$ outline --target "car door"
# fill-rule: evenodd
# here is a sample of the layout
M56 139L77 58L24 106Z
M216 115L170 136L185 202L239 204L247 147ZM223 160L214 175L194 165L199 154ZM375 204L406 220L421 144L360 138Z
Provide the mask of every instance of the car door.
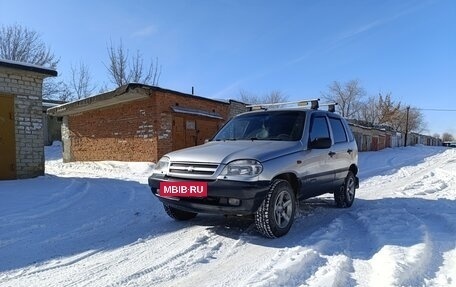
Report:
M309 129L309 134L308 143L309 147L305 157L305 164L303 165L304 171L301 173L302 177L301 179L302 183L301 198L307 198L330 192L333 185L334 177L334 172L330 161L331 159L329 154L330 150L329 148L311 148L310 143L318 139L325 138L330 138L330 131L327 116L323 113L314 113L311 117Z
M347 131L342 118L335 116L329 116L330 129L333 140L333 145L330 151L330 163L334 170L335 176L334 185L334 189L342 185L347 174L352 161L352 156L355 152L349 142L348 135Z

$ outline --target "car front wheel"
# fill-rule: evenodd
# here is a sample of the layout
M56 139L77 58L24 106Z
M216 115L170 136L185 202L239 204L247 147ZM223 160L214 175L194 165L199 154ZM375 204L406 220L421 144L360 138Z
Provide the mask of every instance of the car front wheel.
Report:
M295 194L291 186L286 180L276 179L271 183L270 188L266 197L255 214L255 223L258 230L261 233L266 237L273 238L279 237L285 235L290 229L293 223L297 207Z

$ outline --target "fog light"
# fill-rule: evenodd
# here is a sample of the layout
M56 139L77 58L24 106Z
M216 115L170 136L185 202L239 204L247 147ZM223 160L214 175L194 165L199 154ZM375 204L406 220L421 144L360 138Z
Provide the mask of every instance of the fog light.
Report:
M236 198L229 198L228 201L229 204L235 206L239 206L240 204L240 200Z

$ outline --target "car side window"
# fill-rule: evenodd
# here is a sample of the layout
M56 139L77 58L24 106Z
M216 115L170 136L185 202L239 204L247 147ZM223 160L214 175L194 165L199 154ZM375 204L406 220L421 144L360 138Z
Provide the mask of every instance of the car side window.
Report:
M331 130L332 130L333 135L334 139L334 143L338 143L347 142L347 138L344 126L341 119L337 118L334 118L330 117Z
M350 126L346 123L348 122L345 122L344 126L348 134L349 143L350 142L352 142L356 139L354 139L354 135L352 131Z
M310 133L309 140L311 142L318 138L329 138L330 136L328 126L326 119L326 117L322 116L316 116L314 117L313 117L310 129Z

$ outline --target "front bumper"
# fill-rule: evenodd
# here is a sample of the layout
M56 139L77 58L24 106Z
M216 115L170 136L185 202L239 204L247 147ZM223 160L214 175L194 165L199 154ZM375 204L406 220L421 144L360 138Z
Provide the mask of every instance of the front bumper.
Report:
M179 181L190 181L183 179L171 178L159 175L152 175L148 180L149 185L153 194L163 203L175 208L190 212L215 214L238 215L246 215L255 213L263 201L269 189L270 181L261 181L249 182L222 180L208 181L208 196L204 198L163 197L159 195L160 182ZM239 199L239 205L235 205L229 204L229 199Z

